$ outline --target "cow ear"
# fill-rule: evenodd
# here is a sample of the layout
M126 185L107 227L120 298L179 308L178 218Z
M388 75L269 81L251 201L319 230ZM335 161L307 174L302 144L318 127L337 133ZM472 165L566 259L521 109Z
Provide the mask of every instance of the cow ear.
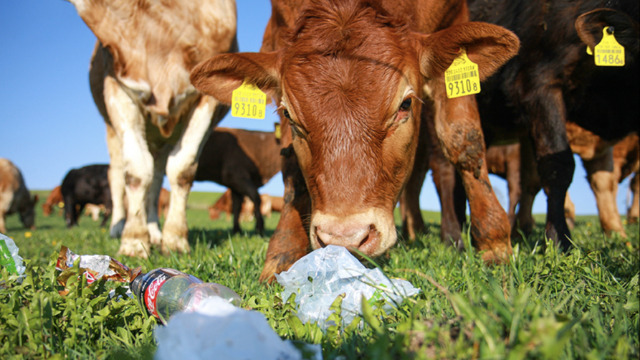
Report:
M444 72L459 55L461 48L465 49L470 60L478 65L481 80L486 79L510 59L517 54L520 42L517 36L510 31L500 26L479 22L462 23L428 35L421 34L417 35L421 70L422 74L428 79L440 77Z
M218 55L202 62L193 69L190 76L191 83L201 92L214 97L224 103L230 104L233 90L237 88L245 81L258 87L267 94L267 98L275 97L279 90L278 61L279 57L277 51L267 53L239 53Z
M585 13L579 16L575 22L575 27L578 35L585 44L593 50L603 37L603 28L607 26L613 27L615 37L618 43L627 49L633 49L637 54L639 46L639 34L637 22L628 15L614 9L600 8Z

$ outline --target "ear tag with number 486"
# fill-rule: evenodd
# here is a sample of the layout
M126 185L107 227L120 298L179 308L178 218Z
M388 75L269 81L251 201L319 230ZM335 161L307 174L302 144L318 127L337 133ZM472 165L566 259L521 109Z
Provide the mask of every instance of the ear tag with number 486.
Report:
M253 119L265 119L266 103L266 94L253 84L250 84L245 81L241 86L235 89L232 93L232 116Z
M451 65L445 72L445 79L447 98L455 98L480 93L480 82L478 69L478 65L471 61L468 57L465 49L463 48L460 55L455 59Z
M599 44L595 45L594 54L588 46L587 49L587 53L594 56L596 66L625 66L625 60L624 47L617 42L615 38L613 28L608 26L603 28L603 37Z

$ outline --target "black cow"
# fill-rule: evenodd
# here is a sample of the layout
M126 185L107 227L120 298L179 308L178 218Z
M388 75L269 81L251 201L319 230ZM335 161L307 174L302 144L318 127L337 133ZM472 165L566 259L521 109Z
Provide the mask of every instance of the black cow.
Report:
M522 197L520 213L527 212L540 183L547 194L547 212L546 235L564 248L570 246L570 233L565 219L564 208L565 195L572 179L575 165L565 129L566 121L572 121L613 144L628 134L640 130L640 95L638 79L639 18L639 2L635 0L555 0L469 0L471 20L490 22L505 27L518 35L521 42L520 53L482 84L482 91L477 97L486 144L521 141L522 171L528 175L522 177ZM436 164L441 167L434 171L434 179L442 186L438 188L441 197L457 201L443 203L443 238L459 239L463 216L444 217L446 213L464 215L464 196L452 196L458 188L453 172L442 169L452 166L445 161L432 161L430 165ZM625 49L625 67L600 67L595 65L594 56L587 54L587 43L591 49L603 38L603 28L610 26L616 39ZM416 193L404 197L411 201L418 200ZM427 169L419 169L414 176L423 176ZM532 224L521 224L528 231ZM436 173L445 174L446 178L436 177ZM429 157L439 157L436 152Z
M65 205L65 220L68 227L77 225L78 218L87 203L99 205L104 205L106 209L102 219L101 227L105 225L111 213L112 208L111 195L108 178L108 173L109 165L105 164L96 164L70 170L65 177L61 186L61 190Z
M264 230L264 220L260 211L261 201L258 189L271 179L281 169L280 148L279 141L273 132L267 132L225 128L216 128L204 145L195 177L195 181L212 181L231 189L232 197L232 210L234 218L233 230L234 234L240 231L239 218L244 197L248 197L254 204L254 215L256 219L256 231L263 236Z

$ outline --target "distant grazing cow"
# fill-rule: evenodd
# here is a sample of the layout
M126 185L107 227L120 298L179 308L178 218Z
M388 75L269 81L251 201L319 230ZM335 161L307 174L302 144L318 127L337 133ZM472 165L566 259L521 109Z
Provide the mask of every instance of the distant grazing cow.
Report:
M239 233L240 229L238 217L241 212L244 196L248 197L257 206L253 210L256 221L256 230L261 236L264 232L264 221L260 211L261 201L258 189L269 181L281 168L280 145L273 132L252 131L240 129L222 128L216 128L203 147L199 165L195 175L195 181L212 181L227 187L231 190L231 205L233 209L234 221L233 231Z
M65 220L68 227L77 225L78 218L87 204L104 205L105 209L101 226L105 225L111 213L112 205L108 174L109 168L109 164L96 164L70 170L63 179L61 186L61 192L63 196L65 216Z
M146 257L151 244L162 245L162 251L188 252L190 248L187 239L186 203L198 163L199 154L211 128L224 116L228 109L211 96L202 95L189 83L189 73L196 64L217 54L237 50L236 31L236 9L234 0L201 0L179 1L145 0L71 0L80 16L96 36L98 40L91 62L90 81L93 97L107 127L107 142L111 160L110 179L113 201L112 236L122 236L119 254ZM165 172L171 187L171 201L162 233L159 228L157 214L157 200ZM128 210L124 209L125 186L128 199Z
M38 199L37 195L31 196L27 188L23 177L19 169L9 160L4 158L0 158L0 233L6 233L5 219L7 215L18 213L23 224L27 228L35 228L35 218L34 207Z
M273 0L272 14L263 39L262 53L220 54L195 68L190 77L198 89L227 103L231 101L232 91L246 81L256 85L276 100L283 125L283 178L285 186L285 204L280 221L270 242L261 279L271 279L273 274L286 269L311 248L317 248L332 244L358 250L369 256L380 255L394 244L397 238L393 215L393 210L412 166L420 127L422 102L434 100L437 133L448 157L459 167L468 193L477 194L471 201L472 227L478 248L486 261L503 261L511 252L508 219L489 186L484 156L483 137L474 97L446 98L443 73L460 54L460 49L465 48L469 58L479 64L480 79L486 78L517 52L518 38L501 27L480 23L469 23L466 1L338 0L299 1Z
M56 186L49 194L45 202L42 206L44 216L50 216L54 206L60 206L61 203L63 203L63 198L60 186ZM60 210L63 211L62 207Z

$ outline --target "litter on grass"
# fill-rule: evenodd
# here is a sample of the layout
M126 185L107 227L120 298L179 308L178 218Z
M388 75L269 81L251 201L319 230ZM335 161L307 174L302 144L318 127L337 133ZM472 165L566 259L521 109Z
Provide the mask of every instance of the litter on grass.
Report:
M285 301L295 292L295 301L298 307L298 316L303 323L315 322L324 330L335 324L327 319L333 311L329 308L338 295L344 294L341 317L344 326L349 325L355 317L361 315L361 299L363 295L371 305L382 298L386 301L383 307L387 312L406 298L418 294L420 289L416 288L408 281L400 279L390 279L378 268L368 269L359 261L344 247L331 245L314 251L294 263L289 270L276 275L276 279L284 288L282 296Z

